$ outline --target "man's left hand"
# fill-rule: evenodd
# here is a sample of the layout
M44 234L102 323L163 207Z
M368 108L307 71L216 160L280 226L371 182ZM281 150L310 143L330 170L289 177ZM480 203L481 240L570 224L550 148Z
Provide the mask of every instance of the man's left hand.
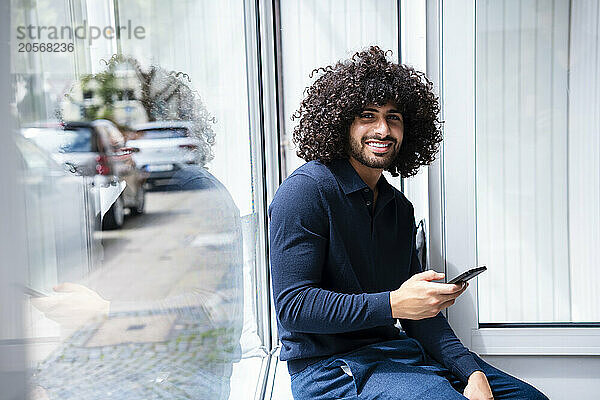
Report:
M480 371L477 371L469 376L468 383L464 391L463 395L471 400L493 400L493 395L489 384L487 378L484 373Z
M58 322L66 332L71 332L77 329L92 319L107 316L110 308L110 302L102 298L99 294L83 285L66 282L58 285L54 287L55 294L45 297L33 298L30 300L32 305L39 310L44 313L46 317Z

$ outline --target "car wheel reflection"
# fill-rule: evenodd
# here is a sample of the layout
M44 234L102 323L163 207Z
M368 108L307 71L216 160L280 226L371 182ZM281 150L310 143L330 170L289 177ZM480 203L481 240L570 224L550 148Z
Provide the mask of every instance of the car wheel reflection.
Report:
M103 220L102 225L103 230L111 230L118 229L122 227L124 222L124 207L123 200L121 196L119 196L104 216Z
M131 207L130 210L131 215L140 215L144 213L145 211L145 199L146 191L144 187L143 186L138 189L136 196L136 205L135 207Z

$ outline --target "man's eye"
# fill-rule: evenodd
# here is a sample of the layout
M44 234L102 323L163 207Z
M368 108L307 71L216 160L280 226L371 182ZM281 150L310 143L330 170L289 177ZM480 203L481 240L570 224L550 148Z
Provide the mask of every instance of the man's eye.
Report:
M362 118L372 118L373 116L373 114L369 113L364 113L359 116Z
M388 118L391 119L401 121L401 118L397 115L389 115Z

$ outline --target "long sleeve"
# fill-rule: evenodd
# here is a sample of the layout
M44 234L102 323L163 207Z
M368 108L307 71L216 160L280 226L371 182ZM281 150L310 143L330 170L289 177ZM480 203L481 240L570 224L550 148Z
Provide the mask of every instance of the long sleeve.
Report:
M329 234L329 224L322 194L316 181L307 175L295 174L287 179L280 187L269 209L270 227L270 256L275 307L278 319L282 327L291 332L330 334L361 330L394 323L389 300L389 291L377 293L349 294L338 293L321 288L321 276L327 257Z
M436 360L447 368L464 382L466 383L470 375L476 371L482 371L470 352L460 341L456 336L443 314L439 313L436 317L419 320L412 320L402 319L401 324L407 335L419 341L427 352ZM412 252L410 277L411 276L422 271L422 267L417 255L415 246Z

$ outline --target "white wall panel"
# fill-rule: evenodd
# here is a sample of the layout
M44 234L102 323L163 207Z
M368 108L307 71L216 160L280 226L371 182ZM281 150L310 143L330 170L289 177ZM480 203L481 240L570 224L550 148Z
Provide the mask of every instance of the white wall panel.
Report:
M569 169L568 174L569 184L568 199L569 203L570 267L572 302L572 317L574 321L600 321L600 299L599 292L600 272L598 268L600 257L600 75L600 45L598 25L600 24L600 4L594 0L575 0L572 7L570 63L569 131L568 146Z

